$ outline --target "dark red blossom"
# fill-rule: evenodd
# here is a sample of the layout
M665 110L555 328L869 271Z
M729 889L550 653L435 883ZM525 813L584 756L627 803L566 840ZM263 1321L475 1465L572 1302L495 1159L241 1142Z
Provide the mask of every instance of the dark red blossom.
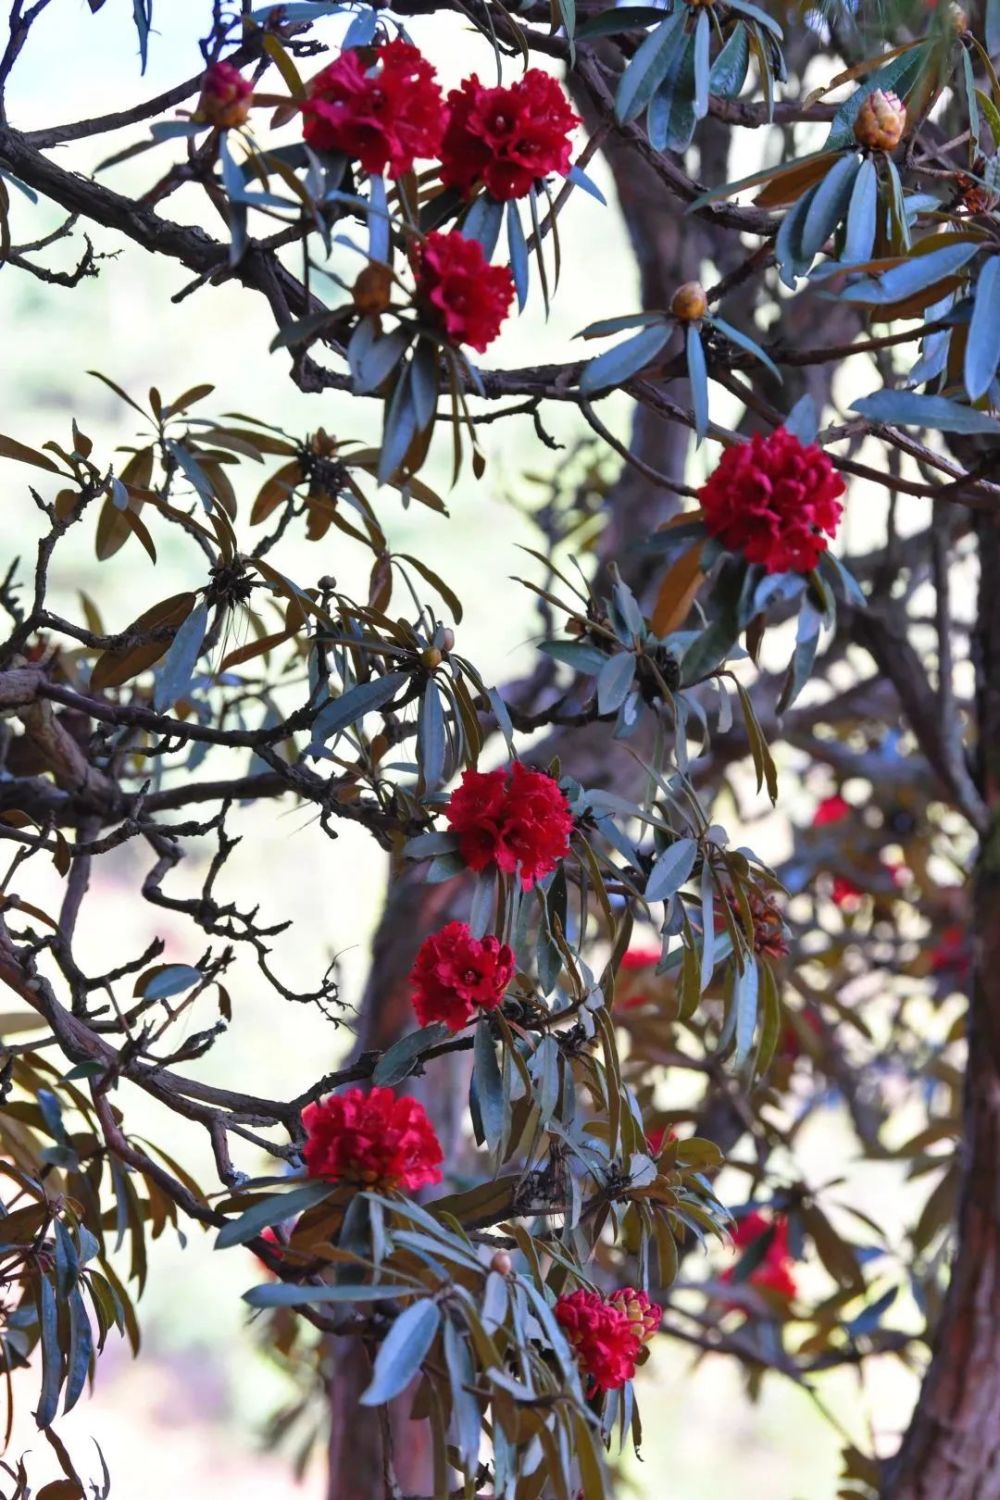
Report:
M410 976L414 1009L421 1026L441 1021L455 1033L467 1025L478 1010L492 1010L498 1006L514 973L515 963L513 950L493 936L476 939L465 922L453 921L423 941Z
M228 128L242 125L248 118L254 85L233 65L225 61L217 61L208 68L203 77L197 114L200 119L218 128Z
M315 150L342 153L359 161L365 172L395 178L410 170L416 159L437 154L446 120L443 101L433 67L412 44L396 39L372 49L349 49L309 81L306 101L302 104L304 139ZM365 59L374 57L374 66L367 66Z
M433 231L427 235L417 257L417 299L427 316L441 328L452 343L469 345L482 354L497 336L510 307L515 291L513 277L508 267L490 265L479 242L454 230L447 232Z
M930 972L937 974L945 974L960 984L968 979L971 969L971 947L966 929L960 924L952 924L942 929L937 944L930 950L929 957Z
M768 573L788 571L807 572L815 568L828 544L824 533L834 536L842 513L840 498L846 487L827 456L816 445L803 446L796 437L781 427L766 437L756 433L749 443L740 443L726 449L716 470L698 493L708 531L729 551L741 553L749 562L762 564Z
M441 149L442 181L469 197L480 182L494 199L507 201L527 195L534 183L554 173L566 175L570 165L570 134L579 121L557 80L541 69L529 69L516 83L505 87L485 87L474 74L448 95L449 115Z
M841 822L850 816L854 810L848 802L839 794L834 794L822 800L817 806L812 821L812 827L818 828Z
M509 772L502 770L485 773L467 769L446 811L447 820L458 836L459 851L464 862L475 871L494 863L505 873L519 872L522 887L526 890L553 871L568 852L574 822L565 796L552 777L515 762Z
M303 1152L308 1175L363 1188L412 1190L441 1182L442 1150L424 1107L414 1098L397 1096L390 1087L376 1087L367 1092L357 1087L308 1105L301 1116L307 1137Z
M584 1372L588 1376L592 1392L616 1389L632 1378L644 1343L654 1329L646 1330L646 1322L654 1313L658 1327L661 1309L645 1300L643 1305L638 1300L643 1294L628 1289L617 1295L623 1300L606 1299L596 1292L581 1288L558 1298L554 1313ZM630 1310L633 1306L636 1313L635 1323Z
M660 948L644 948L627 951L621 959L615 997L616 1007L622 1011L637 1008L648 1002L650 998L643 980L652 977L661 957Z
M755 1209L740 1220L733 1234L733 1242L736 1250L745 1254L758 1244L765 1235L771 1237L761 1257L746 1276L738 1278L749 1285L775 1293L789 1301L797 1295L798 1287L794 1271L794 1261L789 1250L787 1219L778 1213L770 1220ZM726 1282L734 1282L740 1269L738 1265L725 1270L721 1279Z

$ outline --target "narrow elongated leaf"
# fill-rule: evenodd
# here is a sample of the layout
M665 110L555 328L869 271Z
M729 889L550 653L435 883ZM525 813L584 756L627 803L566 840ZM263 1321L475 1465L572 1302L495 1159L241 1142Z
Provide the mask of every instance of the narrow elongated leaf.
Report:
M333 1285L302 1286L285 1283L269 1283L249 1288L242 1296L242 1300L257 1308L289 1307L331 1304L360 1303L398 1298L408 1292L410 1288L383 1283L373 1285L357 1283Z
M826 175L812 196L802 229L801 240L802 254L811 258L819 252L847 211L854 183L862 164L861 157L851 153L842 157Z
M749 45L746 25L739 23L734 29L712 66L709 83L710 93L725 99L738 97L745 81L749 65Z
M437 1303L425 1298L412 1304L400 1313L378 1351L371 1382L359 1399L361 1404L368 1406L382 1405L399 1395L416 1376L429 1352L440 1326L441 1314Z
M854 181L847 213L846 234L843 251L843 261L848 264L868 261L874 248L878 213L878 173L875 159L870 156L863 161Z
M506 1104L504 1096L503 1079L497 1062L494 1042L488 1022L484 1017L477 1024L474 1045L474 1080L479 1114L485 1139L491 1150L497 1149L505 1133Z
M985 264L977 282L972 319L969 328L965 354L964 371L965 386L971 400L976 400L986 393L995 377L1000 359L1000 255L994 255Z
M712 326L722 332L729 341L754 356L772 373L779 382L783 383L783 377L777 366L765 350L747 335L718 316L714 316L709 320Z
M635 673L636 659L631 652L622 652L606 658L597 676L598 709L602 714L615 712L624 701L632 685Z
M214 1248L219 1250L246 1243L260 1235L264 1229L293 1218L329 1197L333 1186L327 1181L310 1181L291 1191L269 1196L255 1203L237 1218L224 1225L217 1235Z
M756 960L751 957L742 971L737 974L734 998L736 1017L736 1048L734 1060L736 1067L741 1066L749 1056L752 1048L757 1019L759 984L759 975Z
M632 338L599 356L584 367L580 379L580 391L589 395L620 385L648 365L664 347L668 341L671 330L664 322L644 329Z
M187 695L196 663L201 650L207 626L207 606L203 601L191 613L177 631L157 673L154 694L154 707L161 713Z
M880 277L867 277L846 287L839 295L842 300L879 305L896 303L953 275L970 261L981 248L980 242L973 241L947 245L941 249L920 255L911 255L901 264L886 272Z
M0 435L0 456L13 459L53 473L60 473L58 466L53 460L43 453L37 451L9 437Z
M697 326L692 323L687 327L686 344L687 362L695 430L699 443L707 435L709 420L709 401L707 365L700 332Z
M410 1033L398 1041L383 1054L376 1066L372 1075L373 1083L380 1086L396 1085L412 1073L417 1065L421 1054L446 1038L450 1034L447 1026L439 1021Z
M136 993L150 1000L162 1000L183 992L201 981L203 976L201 970L192 966L180 964L163 965L152 971L149 978L140 980L141 990L137 985Z
M904 425L921 426L943 432L1000 435L1000 423L986 414L943 397L896 390L881 390L852 403L851 409L875 421Z
M159 660L170 648L174 631L179 628L196 604L196 596L192 593L183 593L171 597L155 605L137 618L125 632L126 638L164 631L154 639L104 652L97 660L91 674L91 686L94 692L122 684Z
M360 720L364 714L382 707L395 697L400 687L407 679L407 673L393 672L358 685L330 703L319 713L312 726L313 743L322 743Z
M695 31L693 57L694 81L694 111L696 119L703 119L708 110L710 86L710 60L711 24L708 8L703 8L699 10Z
M649 877L644 894L647 901L667 900L676 893L691 875L698 853L698 844L693 838L679 838L660 854Z
M619 82L615 103L615 112L618 120L623 123L639 115L667 74L677 48L684 45L684 27L687 11L679 6L675 13L649 34L637 50Z

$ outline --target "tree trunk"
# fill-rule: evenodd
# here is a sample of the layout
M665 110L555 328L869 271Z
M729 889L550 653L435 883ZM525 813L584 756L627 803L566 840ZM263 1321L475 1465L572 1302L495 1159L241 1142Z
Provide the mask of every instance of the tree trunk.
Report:
M974 975L969 1012L962 1183L958 1216L958 1239L949 1288L934 1342L932 1358L908 1432L882 1492L886 1500L1000 1500L1000 798L1000 593L995 584L1000 564L1000 528L987 518L978 525L980 565L979 610L975 636L977 683L978 752L977 781L992 814L992 827L981 846L972 880Z

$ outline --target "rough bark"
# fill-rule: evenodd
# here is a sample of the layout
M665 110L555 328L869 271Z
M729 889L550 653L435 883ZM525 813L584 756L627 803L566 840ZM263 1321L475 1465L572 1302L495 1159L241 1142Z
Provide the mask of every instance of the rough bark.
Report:
M905 1441L883 1487L884 1500L1000 1500L1000 594L994 585L1000 560L1000 527L987 520L978 526L981 577L976 645L979 788L991 812L991 826L981 845L972 879L974 974L969 1012L962 1183L958 1215L957 1244L948 1292L934 1341L932 1357Z

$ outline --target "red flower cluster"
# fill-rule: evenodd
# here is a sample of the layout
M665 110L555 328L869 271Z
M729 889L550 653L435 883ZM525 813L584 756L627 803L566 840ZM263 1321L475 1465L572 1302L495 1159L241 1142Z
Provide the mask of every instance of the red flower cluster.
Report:
M814 568L828 545L824 533L834 536L843 509L839 499L846 489L843 480L834 471L830 460L815 444L804 448L797 438L781 427L768 436L755 434L750 442L728 447L714 473L698 493L708 531L730 551L742 553L749 562L762 564L768 573L788 571L807 572Z
M197 113L202 120L216 128L228 128L242 125L248 118L253 90L252 83L242 75L236 67L225 61L217 61L208 68L203 77Z
M443 1021L452 1032L458 1032L470 1022L477 1008L491 1010L500 1005L515 968L514 952L494 936L476 940L465 922L452 921L422 943L410 976L414 1009L421 1026Z
M971 969L971 951L967 932L961 924L953 924L942 929L938 942L929 952L930 972L937 974L946 974L958 984L962 984L968 979Z
M303 1112L302 1119L307 1138L303 1153L308 1175L365 1188L412 1190L441 1182L442 1149L423 1106L415 1099L397 1096L391 1088L377 1086L367 1093L358 1087L311 1104Z
M839 793L828 797L818 804L812 822L814 828L826 827L843 821L851 816L855 810ZM852 909L856 908L863 895L861 888L848 877L834 873L830 893L832 899L839 908Z
M745 1253L766 1234L772 1235L762 1258L745 1279L747 1284L776 1293L787 1300L797 1296L798 1287L793 1268L795 1263L789 1252L787 1219L777 1214L770 1222L760 1211L752 1211L740 1220L733 1235L734 1248ZM721 1279L727 1282L733 1282L738 1267L731 1267L724 1272Z
M581 1288L558 1298L554 1313L584 1372L590 1377L590 1391L606 1391L620 1387L634 1376L638 1358L644 1345L659 1326L661 1309L640 1291L627 1287L606 1300L598 1293Z
M417 296L426 313L454 343L467 344L482 353L496 337L509 310L515 291L512 273L508 267L494 267L489 264L480 243L455 230L448 232L433 231L427 235L418 255L417 276Z
M416 158L436 155L440 145L445 121L444 105L433 67L412 44L396 39L373 49L377 66L366 70L360 49L349 49L309 81L307 101L302 105L304 138L311 147L326 152L341 152L358 160L368 174L381 174L387 170L393 179L410 170Z
M567 174L570 164L570 133L579 122L555 78L540 69L530 69L513 86L485 88L474 74L448 95L449 117L441 148L442 178L445 185L458 188L467 198L481 181L492 198L505 201L525 196L535 182L554 173Z
M651 975L660 960L661 953L659 948L629 950L622 956L615 996L616 1007L622 1011L637 1008L648 1002L649 998L643 984L643 976Z
M519 870L522 887L526 890L554 870L567 853L574 822L565 796L551 777L515 762L510 771L501 769L486 773L467 769L446 811L447 820L458 836L459 851L468 868L479 871L494 863L507 874Z

